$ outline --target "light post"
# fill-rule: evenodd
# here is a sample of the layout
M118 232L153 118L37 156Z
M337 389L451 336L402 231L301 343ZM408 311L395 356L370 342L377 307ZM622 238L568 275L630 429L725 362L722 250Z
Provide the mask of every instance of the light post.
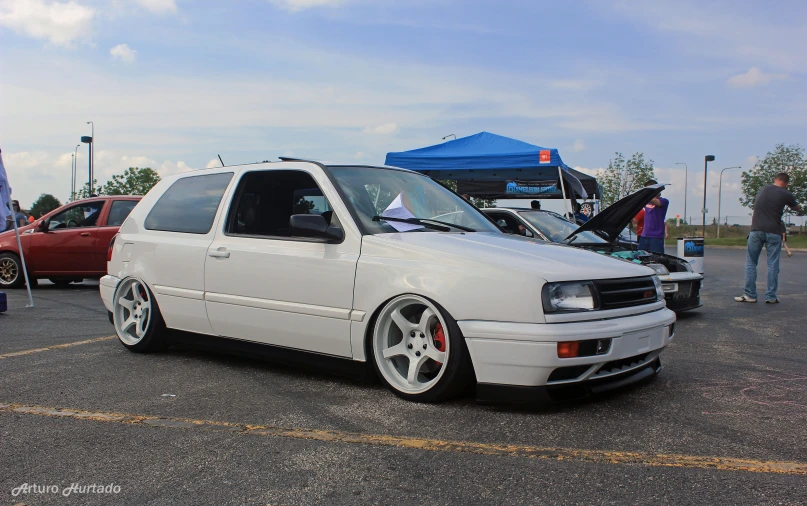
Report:
M707 182L707 178L708 162L716 160L714 155L706 155L704 163L704 185L703 196L702 219L702 229L704 241L705 241L706 214L707 213L706 202Z
M93 121L89 121L86 123L91 125L91 137L92 141L89 146L90 150L90 196L93 196L94 185L93 181L94 177L94 144L95 140L94 133L94 125Z
M728 167L721 170L719 180L719 198L718 209L717 230L716 237L719 238L720 236L721 213L722 193L722 177L724 170L737 169L743 168L739 166L733 167Z
M682 162L675 162L675 164L681 164L685 165L685 173L684 196L684 219L687 220L687 202L688 182L687 184L688 178L688 167L686 163ZM686 225L689 225L688 221Z
M71 201L74 190L75 182L75 154L71 152L71 181L70 196L68 200Z
M455 141L456 139L456 135L454 134L448 134L447 136L443 137L442 136L442 140L446 140L448 137L452 137L453 135Z
M81 143L88 143L88 169L89 183L88 181L89 189L89 196L93 195L93 184L92 161L92 156L91 158L92 150L92 146L93 138L90 136L81 136Z
M77 151L80 146L80 143L76 145L74 152L74 162L72 179L73 181L72 189L71 200L75 200L76 193L77 171Z

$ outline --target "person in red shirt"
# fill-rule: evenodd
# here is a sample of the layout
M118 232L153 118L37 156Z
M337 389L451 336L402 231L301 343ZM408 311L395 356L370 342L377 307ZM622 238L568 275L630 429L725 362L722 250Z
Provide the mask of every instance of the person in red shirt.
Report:
M645 210L643 209L633 218L633 224L635 228L637 236L637 241L640 239L643 231L644 225Z

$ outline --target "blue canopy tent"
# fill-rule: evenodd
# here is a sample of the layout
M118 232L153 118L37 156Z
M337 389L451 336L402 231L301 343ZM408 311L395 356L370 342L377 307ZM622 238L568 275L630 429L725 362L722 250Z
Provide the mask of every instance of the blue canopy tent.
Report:
M481 184L489 182L500 182L506 194L498 198L538 198L552 194L564 198L578 196L585 199L589 197L580 180L561 159L557 149L545 148L514 139L486 132L481 132L474 135L423 148L402 152L391 152L387 154L385 164L410 169L438 179L442 179ZM563 184L557 185L562 176Z

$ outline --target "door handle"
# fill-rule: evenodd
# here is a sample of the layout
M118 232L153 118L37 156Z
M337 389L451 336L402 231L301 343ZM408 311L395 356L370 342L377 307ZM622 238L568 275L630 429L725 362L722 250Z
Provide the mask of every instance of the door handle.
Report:
M82 232L80 235L80 236L85 237L90 236L90 233L88 232Z
M219 258L229 258L230 256L230 252L224 251L209 251L208 254L210 257Z

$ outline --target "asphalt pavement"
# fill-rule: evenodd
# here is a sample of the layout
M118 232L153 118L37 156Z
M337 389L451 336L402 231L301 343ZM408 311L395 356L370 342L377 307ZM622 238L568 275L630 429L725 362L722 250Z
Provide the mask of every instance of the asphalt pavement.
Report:
M802 328L807 307L807 252L782 259L778 305L734 303L742 288L744 251L737 249L707 249L704 308L680 315L674 340L662 356L663 369L657 380L588 401L538 410L478 406L471 395L448 403L429 405L402 402L379 384L183 347L149 355L131 354L109 335L114 334L93 282L62 289L44 282L34 292L35 308L26 308L25 291L11 291L9 312L0 316L0 470L0 501L6 504L201 504L416 504L719 504L806 504L807 496L807 335ZM117 485L119 493L63 492L72 485ZM24 484L51 487L47 492L26 489ZM764 292L765 267L760 265L760 287Z

